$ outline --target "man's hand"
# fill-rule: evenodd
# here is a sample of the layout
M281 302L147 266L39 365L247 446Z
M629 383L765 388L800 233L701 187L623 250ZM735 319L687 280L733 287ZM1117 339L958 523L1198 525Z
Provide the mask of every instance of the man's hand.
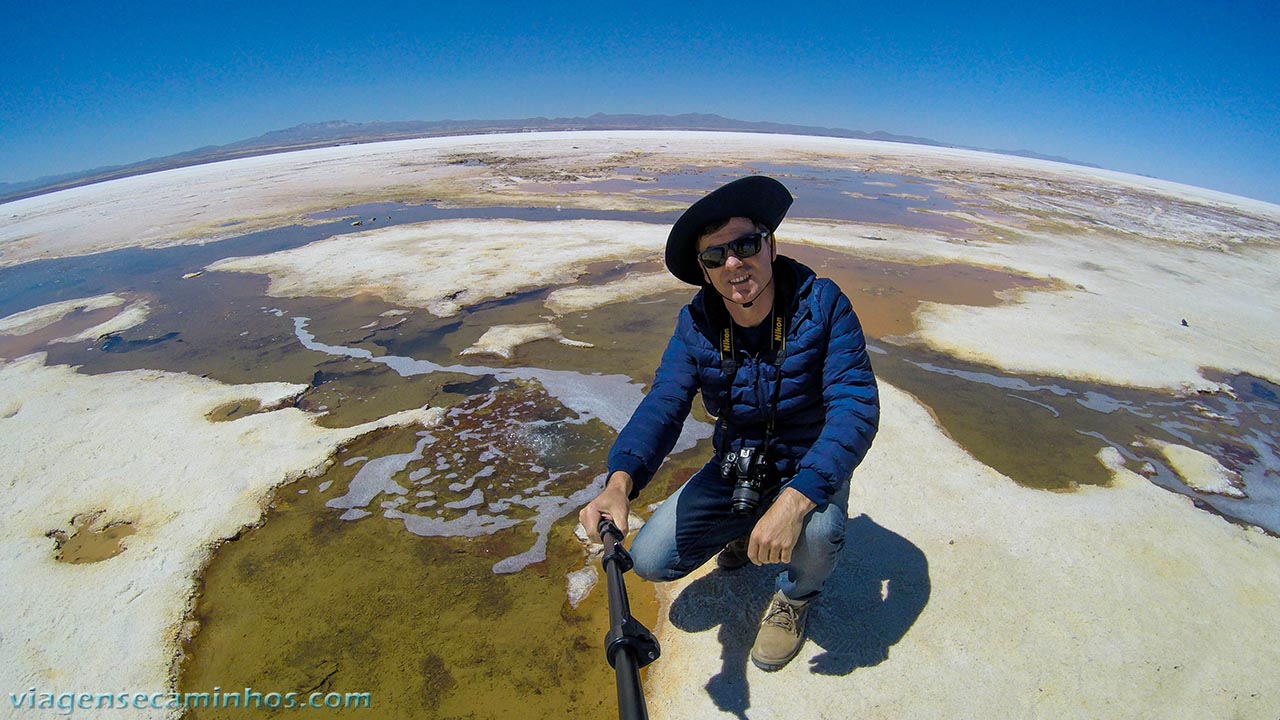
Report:
M622 534L626 535L630 504L629 497L633 484L632 476L622 471L616 471L608 479L604 490L593 500L580 510L579 519L592 542L602 542L598 527L602 517L609 518Z
M799 539L805 517L816 505L800 492L789 487L784 489L777 499L756 524L750 536L748 547L748 557L756 565L791 562L791 553Z

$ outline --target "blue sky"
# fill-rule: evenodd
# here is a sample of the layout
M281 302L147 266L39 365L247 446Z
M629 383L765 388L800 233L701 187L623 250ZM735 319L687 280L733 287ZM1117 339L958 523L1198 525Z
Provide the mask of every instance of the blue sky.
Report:
M516 118L611 113L716 113L727 117L896 133L994 149L1026 149L1280 203L1280 2L1111 2L1107 3L945 2L528 3L142 2L4 2L5 41L0 44L0 183L122 163L245 138L305 122Z

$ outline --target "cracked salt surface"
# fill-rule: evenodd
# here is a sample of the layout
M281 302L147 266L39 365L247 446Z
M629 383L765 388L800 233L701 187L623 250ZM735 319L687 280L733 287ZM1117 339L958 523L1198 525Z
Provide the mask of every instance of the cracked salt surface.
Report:
M304 348L334 356L366 360L383 364L405 377L435 372L491 375L501 382L532 381L578 417L559 421L502 419L513 424L503 429L497 439L517 444L535 454L522 469L523 483L498 482L497 467L490 464L447 487L452 492L472 491L467 497L442 505L449 510L468 510L464 515L451 517L421 515L403 511L401 504L383 508L383 517L402 521L408 531L421 536L478 537L530 522L536 540L527 550L494 563L494 573L513 573L546 558L547 537L554 523L594 497L603 486L603 472L567 496L554 494L546 488L570 473L552 471L547 458L565 449L555 430L565 424L582 425L596 418L618 432L644 396L642 385L623 375L587 375L575 372L534 368L499 368L465 365L442 366L428 361L398 356L375 356L369 350L320 343L307 328L311 318L294 317L295 334ZM382 494L403 496L410 491L391 479L414 463L426 460L427 448L439 441L431 433L420 433L420 440L412 452L368 460L357 473L344 496L328 501L329 508L344 509L343 520L359 519L372 514L364 510ZM465 429L456 434L455 440L486 444L472 448L477 463L491 463L505 459L505 452L494 446L493 425L485 425L478 429ZM468 458L457 452L446 460L443 450L428 467L413 470L408 479L422 485L459 478L458 472L432 476L465 464ZM691 419L685 425L673 452L685 451L710 435L711 425ZM450 410L450 416L475 415L490 411L497 398L490 396L475 408ZM532 518L512 516L509 511L516 507L532 511ZM435 500L415 507L435 506ZM445 427L440 426L433 429L438 436ZM485 490L475 485L488 480ZM427 497L421 489L415 495Z

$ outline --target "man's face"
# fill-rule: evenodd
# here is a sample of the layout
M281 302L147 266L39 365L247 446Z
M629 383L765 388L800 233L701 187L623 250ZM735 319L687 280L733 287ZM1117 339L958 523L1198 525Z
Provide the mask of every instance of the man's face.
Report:
M732 252L728 253L721 267L709 269L699 263L705 277L722 296L734 303L741 304L754 301L760 293L772 281L772 264L776 251L771 235L765 240L759 252L748 258L740 258ZM728 243L743 236L757 232L754 222L747 218L736 217L731 219L726 225L715 232L699 239L697 248L699 253L711 247Z

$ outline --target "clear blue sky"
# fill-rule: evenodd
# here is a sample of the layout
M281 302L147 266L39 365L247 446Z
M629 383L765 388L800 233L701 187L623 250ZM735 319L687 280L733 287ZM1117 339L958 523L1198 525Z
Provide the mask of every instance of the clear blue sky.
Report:
M1032 150L1280 203L1280 1L1054 3L894 2L577 3L427 2L24 2L4 0L0 49L0 183L161 156L210 144L222 144L306 122L515 118L613 113L716 113L730 118L885 131L971 146Z

